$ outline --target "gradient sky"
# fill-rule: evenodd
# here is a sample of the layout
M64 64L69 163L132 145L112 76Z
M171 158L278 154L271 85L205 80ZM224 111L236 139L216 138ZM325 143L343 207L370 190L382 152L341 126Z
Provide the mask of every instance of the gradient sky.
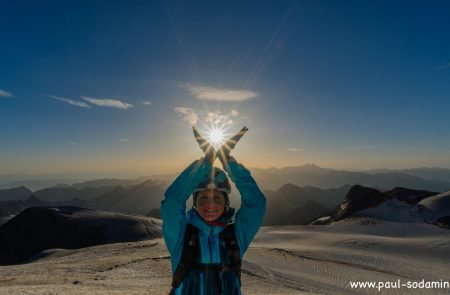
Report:
M281 167L315 163L320 166L342 169L405 168L424 166L450 167L450 1L126 1L18 1L0 1L0 174L23 173L74 173L78 172L119 173L132 176L176 172L203 154L192 137L191 124L195 123L201 131L214 122L225 125L230 135L245 125L250 129L233 153L238 160L251 167Z

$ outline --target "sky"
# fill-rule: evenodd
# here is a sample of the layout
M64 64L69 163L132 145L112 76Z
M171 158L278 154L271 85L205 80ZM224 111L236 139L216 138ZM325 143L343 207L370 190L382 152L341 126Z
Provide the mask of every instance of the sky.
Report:
M194 124L204 136L213 125L224 128L228 137L246 125L250 129L232 153L238 161L249 167L275 167L298 166L311 163L330 168L356 170L385 168L396 169L419 167L450 167L450 36L450 2L446 1L198 1L18 1L0 1L0 174L56 174L79 173L117 174L131 176L170 173L178 171L203 155L191 132Z

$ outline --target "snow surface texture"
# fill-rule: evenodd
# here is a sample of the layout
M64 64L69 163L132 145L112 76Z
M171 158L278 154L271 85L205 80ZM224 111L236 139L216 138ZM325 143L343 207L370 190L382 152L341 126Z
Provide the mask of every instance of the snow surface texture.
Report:
M363 218L349 218L327 226L282 226L262 228L246 254L243 265L243 294L446 294L450 294L450 289L384 289L381 293L374 289L350 289L349 281L396 281L445 280L450 281L449 271L450 255L450 231L429 224L392 222ZM167 294L169 289L171 273L168 253L161 238L147 241L104 245L74 250L47 250L44 257L28 264L0 267L0 294Z

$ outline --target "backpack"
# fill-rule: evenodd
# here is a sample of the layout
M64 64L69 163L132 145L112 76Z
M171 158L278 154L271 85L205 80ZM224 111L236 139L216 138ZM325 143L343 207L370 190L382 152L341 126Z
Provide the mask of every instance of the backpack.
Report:
M207 271L210 270L216 271L217 273L221 272L234 271L239 279L239 285L241 285L241 262L239 246L236 239L234 223L229 223L220 234L220 239L225 241L226 256L227 256L230 262L229 264L212 264L196 263L196 259L199 249L199 230L191 224L188 224L185 231L183 244L183 248L180 261L173 275L172 280L171 289L169 295L173 295L177 289L192 269L199 269Z

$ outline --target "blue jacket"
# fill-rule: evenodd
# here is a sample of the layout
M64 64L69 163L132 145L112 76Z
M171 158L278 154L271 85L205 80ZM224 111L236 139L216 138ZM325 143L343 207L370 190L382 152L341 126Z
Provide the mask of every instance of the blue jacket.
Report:
M190 209L186 215L186 202L197 185L208 177L211 165L207 159L202 159L193 162L181 173L165 192L165 198L161 204L161 214L163 222L163 233L166 245L171 255L172 272L175 272L182 254L185 228L187 224L191 224L199 229L199 235L201 255L201 263L222 263L222 257L220 249L225 246L220 242L219 235L224 227L211 225L204 222L194 209ZM235 184L241 196L241 207L235 215L235 232L241 255L241 259L260 227L265 213L266 205L266 199L248 170L232 158L224 168L230 178ZM216 288L210 282L211 278L200 272L191 271L180 286L176 289L176 294L193 294L197 295L210 294L217 294ZM238 278L233 272L229 272L225 277L221 277L223 294L241 294ZM230 208L227 215L221 221L232 218L234 214L234 209Z

